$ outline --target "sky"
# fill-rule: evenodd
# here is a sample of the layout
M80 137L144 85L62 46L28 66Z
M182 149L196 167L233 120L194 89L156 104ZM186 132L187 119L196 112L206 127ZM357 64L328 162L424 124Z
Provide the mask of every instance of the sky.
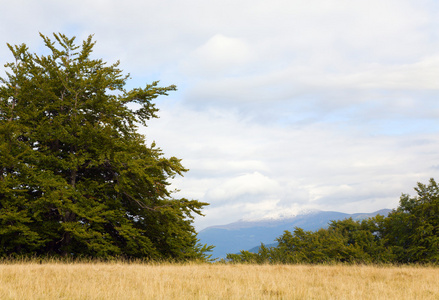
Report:
M120 68L131 75L126 88L142 87L159 79L161 86L176 85L178 90L156 100L160 118L139 129L149 145L154 140L167 157L177 156L190 171L172 181L172 189L179 189L174 195L210 203L203 211L205 216L196 218L194 225L197 230L234 221L284 217L310 210L331 210L349 213L371 212L384 208L397 208L402 193L414 195L417 182L427 183L430 178L439 178L439 2L435 0L278 0L264 1L258 0L118 1L114 0L74 1L40 0L0 0L0 76L4 76L4 64L13 60L6 43L15 44L26 43L32 52L44 53L44 45L38 33L50 36L55 32L77 37L78 44L92 33L96 42L94 56L110 63L120 60Z

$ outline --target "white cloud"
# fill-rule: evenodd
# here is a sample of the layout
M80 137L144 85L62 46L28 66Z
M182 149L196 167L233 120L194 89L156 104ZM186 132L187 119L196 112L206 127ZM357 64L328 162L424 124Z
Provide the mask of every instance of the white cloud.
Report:
M189 60L183 63L183 68L196 77L199 76L208 76L217 78L218 76L226 74L232 74L240 71L242 67L255 60L255 55L247 43L241 39L225 36L221 34L217 34L212 37L204 44L193 51L193 53L189 55Z
M255 195L270 195L277 192L280 187L276 181L265 176L257 172L255 172L248 174L244 174L231 178L227 178L224 182L220 182L214 187L208 190L205 196L208 200L216 201L220 200L225 202L230 201L235 201L244 196L251 197Z
M410 90L414 89L423 90L439 90L439 85L437 79L439 75L439 51L437 56L425 57L420 61L409 64L394 65L388 66L384 65L372 64L359 72L342 76L335 76L331 78L327 78L325 86L329 86L343 88L378 89L405 90Z

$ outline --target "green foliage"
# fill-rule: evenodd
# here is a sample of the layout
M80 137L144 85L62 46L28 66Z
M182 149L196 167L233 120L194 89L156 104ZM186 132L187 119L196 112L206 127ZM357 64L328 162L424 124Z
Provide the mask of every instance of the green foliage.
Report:
M430 262L435 263L439 262L439 188L434 179L430 179L429 185L425 185L419 182L415 189L418 194L415 198L408 195L403 194L400 199L400 204L398 208L390 213L388 218L384 221L384 233L387 245L393 248L397 257L397 261L402 263L419 262L425 263Z
M160 95L176 90L175 86L159 87L157 82L131 90L123 89L129 77L123 74L117 63L109 65L99 59L91 59L94 43L91 35L78 47L74 39L61 34L54 34L55 41L41 35L51 54L44 56L30 53L25 45L9 47L16 61L4 65L8 70L6 78L0 78L0 255L51 255L95 257L117 257L184 260L206 258L204 252L211 248L199 246L192 223L194 214L201 214L201 210L207 203L184 199L174 199L168 188L170 179L187 171L176 157L165 158L160 148L145 145L145 137L137 133L137 124L145 125L150 118L156 118L157 109L152 101Z
M332 221L327 229L321 229L314 232L296 228L293 233L286 231L277 240L278 246L267 248L262 244L257 254L243 251L239 254L227 254L227 259L232 262L249 263L284 263L288 264L309 263L313 264L322 263L424 263L438 264L439 260L439 187L432 178L428 186L419 183L415 189L418 193L418 197L412 197L403 194L400 199L400 206L386 217L380 215L360 221L355 221L351 218L338 221Z

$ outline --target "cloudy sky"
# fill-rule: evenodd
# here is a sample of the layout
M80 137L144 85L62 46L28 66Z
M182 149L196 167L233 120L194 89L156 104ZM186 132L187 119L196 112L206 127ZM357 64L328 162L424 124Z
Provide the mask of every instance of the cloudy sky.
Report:
M0 76L4 76L3 64L13 60L5 43L17 44L26 43L33 52L41 53L44 47L38 32L48 35L58 32L77 37L78 43L92 33L96 42L95 56L111 63L120 60L122 69L133 77L126 88L141 87L156 80L163 86L175 84L179 90L157 100L161 118L151 121L149 127L140 129L150 144L154 139L167 155L179 157L190 171L183 177L174 179L173 186L181 190L176 196L197 199L211 204L204 211L205 217L196 219L195 226L199 230L211 225L230 223L239 219L253 219L293 214L308 209L333 210L351 213L397 207L401 193L414 194L413 188L418 181L426 183L430 177L439 178L439 2L435 0L270 0L221 0L155 1L114 0L72 1L40 0L0 0Z

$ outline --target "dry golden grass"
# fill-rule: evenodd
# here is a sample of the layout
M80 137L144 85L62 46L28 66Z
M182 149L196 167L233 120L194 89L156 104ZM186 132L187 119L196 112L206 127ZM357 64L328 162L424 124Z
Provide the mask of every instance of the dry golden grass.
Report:
M245 265L203 264L135 264L113 263L46 263L29 262L0 264L0 299L215 299L439 299L439 268L428 267L331 266Z

